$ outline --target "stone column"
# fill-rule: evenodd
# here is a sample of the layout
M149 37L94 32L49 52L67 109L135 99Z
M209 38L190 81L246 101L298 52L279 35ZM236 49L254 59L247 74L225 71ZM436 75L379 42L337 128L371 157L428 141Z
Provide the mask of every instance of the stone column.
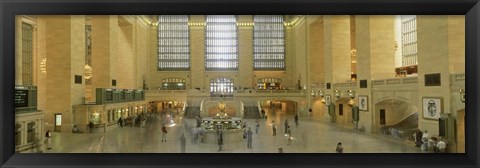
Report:
M253 77L253 54L252 56L253 50L252 45L253 39L253 25L238 25L238 38L239 70L239 80L235 82L235 88L239 86L243 88L246 87L250 87L253 82L254 84ZM253 15L241 15L236 19L238 19L237 23L253 23Z
M76 15L74 16L42 16L38 18L45 19L46 37L46 55L48 62L46 80L46 93L45 97L46 101L45 116L46 125L47 129L54 130L54 113L62 113L62 124L61 131L70 131L73 125L72 105L81 104L84 93L85 86L83 85L84 79L85 35L85 17L81 15ZM79 75L82 76L82 84L75 84L74 80L75 75Z
M377 79L395 78L395 58L394 41L395 43L394 20L395 16L386 15L376 16L360 16L356 16L356 30L357 70L358 81L363 80L367 80L367 88L361 88L357 82L356 95L368 95L368 112L360 112L359 127L364 127L367 132L372 131L375 120L374 102L371 93L371 81Z
M453 105L456 101L451 100L452 96L450 88L450 75L457 73L464 73L465 61L465 23L464 16L439 16L417 15L417 27L418 63L419 103L421 106L423 97L437 97L442 99L442 113L448 114L455 118L457 109L453 109ZM423 130L425 129L429 130L430 135L439 135L439 129L438 120L427 120L419 116L419 128ZM430 74L437 74L440 74L440 86L425 86L425 75ZM456 146L453 131L446 137L452 147ZM420 116L423 116L423 107L419 107ZM455 128L449 127L450 131Z
M205 85L207 77L205 75L205 26L203 25L205 22L205 15L192 15L189 22L194 24L190 26L190 45L191 67L190 75L191 81L191 85L192 89L197 88L203 89L204 87L207 93L210 87Z
M92 30L92 84L93 88L112 88L112 81L117 76L113 74L115 73L115 66L117 57L117 30L118 20L117 16L104 15L106 16L91 16ZM93 96L95 99L95 91L93 91Z

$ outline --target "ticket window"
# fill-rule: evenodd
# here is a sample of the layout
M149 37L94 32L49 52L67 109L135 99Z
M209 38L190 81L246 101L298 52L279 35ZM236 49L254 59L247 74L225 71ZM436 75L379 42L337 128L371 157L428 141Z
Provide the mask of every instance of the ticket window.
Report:
M54 130L55 132L59 132L61 131L62 119L62 115L61 113L57 113L55 114L55 118L54 122L55 120L55 125Z

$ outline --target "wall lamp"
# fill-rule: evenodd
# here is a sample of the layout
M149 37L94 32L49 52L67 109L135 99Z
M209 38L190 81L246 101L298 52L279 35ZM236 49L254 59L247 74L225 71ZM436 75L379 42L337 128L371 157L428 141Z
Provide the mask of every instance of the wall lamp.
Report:
M464 89L460 89L460 101L463 103L465 103L465 90Z
M322 97L324 97L324 95L323 91L318 91L318 95Z
M341 97L341 92L338 90L334 90L334 95L337 99Z
M346 91L348 92L348 96L352 99L356 98L355 97L355 91L351 90Z

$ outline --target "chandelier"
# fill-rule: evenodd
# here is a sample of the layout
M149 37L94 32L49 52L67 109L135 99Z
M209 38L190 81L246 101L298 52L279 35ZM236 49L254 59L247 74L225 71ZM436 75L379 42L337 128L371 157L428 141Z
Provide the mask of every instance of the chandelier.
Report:
M41 62L40 63L40 67L41 73L46 74L46 58L43 58Z

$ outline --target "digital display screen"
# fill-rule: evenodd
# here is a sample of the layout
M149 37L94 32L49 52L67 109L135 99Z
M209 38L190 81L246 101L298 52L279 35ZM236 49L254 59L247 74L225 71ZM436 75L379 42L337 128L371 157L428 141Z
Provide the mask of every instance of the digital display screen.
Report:
M16 108L21 107L28 107L28 90L15 90L15 106Z

